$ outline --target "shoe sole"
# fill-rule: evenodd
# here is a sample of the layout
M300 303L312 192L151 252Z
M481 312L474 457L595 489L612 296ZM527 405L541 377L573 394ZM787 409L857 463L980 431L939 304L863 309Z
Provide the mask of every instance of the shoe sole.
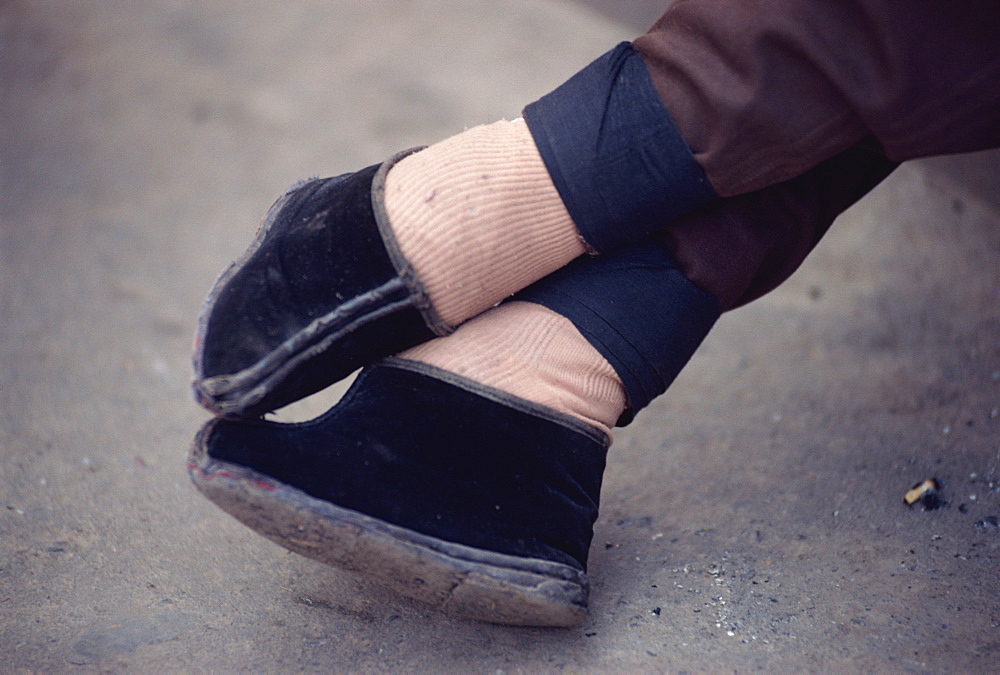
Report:
M210 458L201 441L210 429L211 424L200 433L193 446L188 468L195 486L217 506L264 537L289 550L322 563L354 573L456 617L506 625L553 627L574 627L586 619L589 584L585 573L563 564L496 553L438 539L318 499L250 468Z

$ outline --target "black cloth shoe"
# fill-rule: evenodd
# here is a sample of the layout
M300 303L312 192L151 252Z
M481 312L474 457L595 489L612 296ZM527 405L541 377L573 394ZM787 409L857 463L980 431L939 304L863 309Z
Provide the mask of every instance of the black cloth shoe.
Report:
M589 587L585 572L609 440L602 432L565 415L424 364L393 358L366 368L340 403L315 421L299 424L215 419L201 430L194 443L188 469L196 486L214 503L254 530L291 551L358 574L461 617L512 625L573 626L585 619Z
M309 180L291 189L272 206L250 248L219 277L203 306L195 342L194 388L197 401L216 414L233 417L254 417L279 408L325 388L363 366L450 331L434 312L424 291L400 253L384 213L382 198L385 175L394 163L411 152L407 151L380 165L333 178Z

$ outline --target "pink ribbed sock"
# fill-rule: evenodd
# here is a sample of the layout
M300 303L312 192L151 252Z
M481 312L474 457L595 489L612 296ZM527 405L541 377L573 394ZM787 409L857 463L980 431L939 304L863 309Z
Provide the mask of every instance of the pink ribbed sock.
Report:
M568 319L542 306L532 303L515 301L500 305L464 323L451 335L433 340L399 354L400 358L423 362L566 414L602 430L608 435L627 405L624 387L609 363L578 331Z
M441 319L452 327L485 310L534 281L558 269L585 251L584 245L549 176L524 120L513 120L475 127L405 158L389 170L385 183L385 205L389 222L404 258L410 263Z

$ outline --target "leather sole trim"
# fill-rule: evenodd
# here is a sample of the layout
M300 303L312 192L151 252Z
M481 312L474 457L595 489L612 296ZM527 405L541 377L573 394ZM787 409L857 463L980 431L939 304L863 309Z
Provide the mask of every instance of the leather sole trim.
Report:
M194 441L187 467L195 486L212 502L250 528L288 550L326 564L355 573L456 617L498 624L549 627L570 627L579 625L586 618L589 583L584 572L564 564L491 552L450 542L419 533L316 498L250 468L210 458L203 442L214 425L208 424Z
M373 215L386 252L393 264L401 281L405 284L414 303L414 307L419 311L427 327L439 337L444 337L454 332L455 328L444 322L434 308L422 284L417 277L415 272L401 251L388 217L384 200L386 177L393 166L403 159L424 149L425 145L402 151L391 157L381 165L373 178L371 191Z
M537 417L562 426L585 436L601 446L606 451L609 446L609 436L602 431L571 416L459 375L432 365L395 356L390 356L380 362L380 365L409 371L443 381L453 386L532 416Z
M250 367L236 373L203 378L197 370L194 385L196 396L201 404L221 416L244 417L251 413L265 413L269 410L255 410L256 405L300 367L332 347L339 340L367 324L412 307L405 284L396 278L342 305L335 311L314 321Z

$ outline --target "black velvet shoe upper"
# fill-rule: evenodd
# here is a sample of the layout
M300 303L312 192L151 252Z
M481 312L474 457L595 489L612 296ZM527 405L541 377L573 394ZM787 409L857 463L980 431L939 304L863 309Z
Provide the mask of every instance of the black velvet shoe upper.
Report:
M585 571L599 497L608 442L603 433L574 419L422 364L391 358L364 370L341 402L317 420L301 424L281 424L263 421L217 421L201 439L210 458L248 467L317 498L432 537L493 552L563 563Z
M447 332L434 313L422 289L397 251L381 207L381 181L396 158L382 165L338 177L312 180L288 192L271 208L251 248L220 277L203 307L195 353L195 388L197 397L208 409L230 416L255 416L280 407L326 387L368 363Z

